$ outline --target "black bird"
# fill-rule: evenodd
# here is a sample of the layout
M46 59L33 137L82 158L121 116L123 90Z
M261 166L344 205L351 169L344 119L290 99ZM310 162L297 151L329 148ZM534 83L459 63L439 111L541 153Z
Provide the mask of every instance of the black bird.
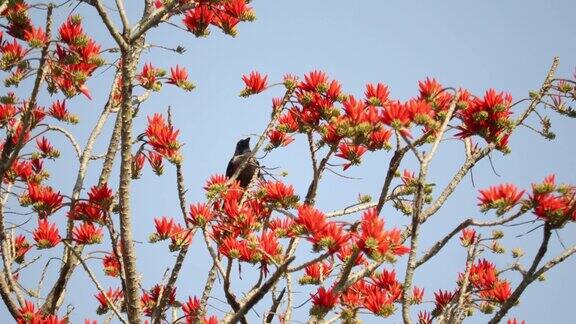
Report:
M244 161L248 158L251 151L250 146L250 137L242 139L237 142L235 151L233 156L230 160L227 167L226 172L226 177L231 178L236 171ZM252 157L238 176L237 179L239 181L242 188L246 188L254 176L260 177L259 164L257 160L253 157Z

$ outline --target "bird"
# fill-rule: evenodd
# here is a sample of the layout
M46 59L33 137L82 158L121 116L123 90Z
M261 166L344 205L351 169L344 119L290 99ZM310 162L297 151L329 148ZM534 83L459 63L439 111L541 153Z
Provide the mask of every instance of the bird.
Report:
M231 178L244 161L250 156L251 149L250 148L250 137L242 139L237 142L234 154L230 160L227 167L226 172L226 177ZM258 161L252 156L249 161L244 168L240 173L236 179L240 182L240 186L245 189L250 183L253 177L256 175L256 177L260 177L260 167Z

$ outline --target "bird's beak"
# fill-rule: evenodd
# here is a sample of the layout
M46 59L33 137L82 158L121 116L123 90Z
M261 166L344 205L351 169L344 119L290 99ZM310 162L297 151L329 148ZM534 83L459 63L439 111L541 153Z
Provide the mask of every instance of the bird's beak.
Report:
M250 140L250 137L248 137L244 140L247 141L249 144Z

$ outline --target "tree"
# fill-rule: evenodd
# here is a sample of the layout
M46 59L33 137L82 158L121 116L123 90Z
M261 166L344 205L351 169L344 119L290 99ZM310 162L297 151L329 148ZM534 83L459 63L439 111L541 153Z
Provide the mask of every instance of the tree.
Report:
M21 322L67 322L61 309L73 273L84 270L97 292L93 307L125 323L157 322L248 322L248 313L258 304L267 306L261 320L290 322L297 305L305 302L312 322L356 322L362 312L385 318L398 312L406 323L461 322L475 310L491 314L492 324L503 320L528 286L576 252L576 246L566 247L560 255L546 256L552 234L576 220L576 187L557 183L554 174L523 189L513 184L499 184L479 190L479 210L496 214L492 220L469 218L428 246L419 246L424 224L436 215L476 164L496 152L508 153L508 140L520 126L527 126L546 138L554 138L547 112L574 118L575 80L556 77L559 60L555 58L539 89L525 99L514 101L508 93L490 89L479 95L456 87L447 87L430 78L419 82L419 91L408 101L393 100L386 84L367 84L363 96L348 94L322 71L313 71L302 76L286 75L280 82L270 85L268 78L255 71L243 76L244 87L239 96L248 97L279 87L284 93L273 101L269 121L246 159L230 178L216 174L205 182L206 201L188 202L185 181L177 120L168 113L148 113L146 129L138 136L132 121L140 119L140 107L167 84L189 91L194 89L185 67L172 66L169 73L151 63L141 64L143 51L155 47L145 41L149 30L175 23L200 38L213 27L235 37L238 23L255 19L254 12L244 0L215 1L144 1L142 18L131 24L121 0L113 11L98 0L88 1L116 46L103 51L91 37L80 16L72 15L56 25L53 12L63 7L52 4L29 5L22 1L3 1L0 11L7 24L0 40L6 88L20 85L18 95L8 90L1 98L0 114L3 133L0 173L3 180L0 204L0 233L3 272L0 276L0 294L10 315ZM147 169L145 163L159 176L173 168L181 218L159 217L154 220L155 232L150 235L149 244L167 240L176 257L163 279L149 289L140 286L144 269L138 268L131 207L135 203L130 190ZM356 204L326 213L315 206L322 174L342 165L342 173L361 164L363 158L376 151L387 151L387 171L376 200L360 195ZM293 188L262 167L263 179L255 175L245 190L235 179L260 151L282 155L282 149L297 140L307 143L313 173L307 190L299 196ZM425 290L415 279L415 271L432 259L458 236L467 255L460 273L455 274L454 285L427 295L434 299L434 307L422 306ZM114 74L107 102L82 148L68 126L80 122L70 106L92 96L86 82L108 66ZM177 281L191 248L207 248L212 264L201 295L183 300L176 300ZM532 259L522 260L522 250L513 250L509 266L497 268L490 260L492 253L503 253L504 225L519 224L543 233L541 243ZM60 153L49 140L48 135L62 135L71 145L79 163L72 192L55 186L45 164L56 163ZM459 140L464 161L442 189L430 181L429 166L445 139ZM45 297L18 277L35 263L45 262L44 270L33 273L42 284L52 251L60 251L58 271ZM222 289L227 306L223 317L207 316L207 302L216 289ZM250 289L240 292L232 285L246 272L256 275ZM382 209L409 216L406 228L388 220ZM106 154L94 155L97 139L108 134ZM295 294L296 276L299 285L314 286L309 298ZM35 10L46 14L44 26L34 24L29 12ZM100 283L104 275L116 278L116 286L107 289ZM100 173L96 183L86 182L88 171ZM55 97L44 103L38 101L44 90ZM540 129L528 123L530 115L540 120ZM299 246L311 246L311 253L296 253ZM114 126L106 133L105 123L114 118ZM413 161L418 168L406 170L407 161ZM100 255L101 263L91 262L94 254ZM22 217L34 215L29 223ZM520 278L512 282L513 272Z

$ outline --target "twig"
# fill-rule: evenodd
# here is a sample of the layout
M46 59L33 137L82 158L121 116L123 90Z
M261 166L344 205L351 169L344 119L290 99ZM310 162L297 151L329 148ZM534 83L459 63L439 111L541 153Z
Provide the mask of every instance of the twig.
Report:
M108 304L112 309L115 314L120 321L125 324L129 324L121 315L115 304L111 301L106 293L90 269L79 253L69 243L64 240L63 243L68 246L69 249L75 256L79 261L99 291L103 296Z

